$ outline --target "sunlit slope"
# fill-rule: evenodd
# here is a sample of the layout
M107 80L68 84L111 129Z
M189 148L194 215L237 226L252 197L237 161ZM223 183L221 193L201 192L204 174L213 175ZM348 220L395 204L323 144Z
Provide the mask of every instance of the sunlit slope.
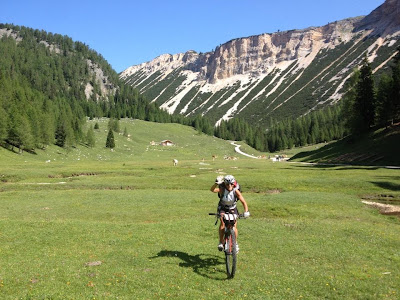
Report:
M227 141L214 137L199 133L191 127L185 126L178 124L165 124L128 119L123 119L119 120L120 133L114 132L115 143L116 147L112 150L105 147L107 136L109 119L104 118L87 121L86 130L90 125L94 127L97 122L100 129L94 130L96 142L94 147L89 147L83 143L69 149L65 149L51 145L45 150L36 150L35 154L26 153L18 154L0 147L0 163L4 166L12 162L13 164L33 162L47 163L62 162L69 163L83 161L120 161L126 163L130 161L167 161L172 163L172 159L185 160L212 160L212 156L214 155L220 158L224 156L239 156L234 150L234 146ZM259 152L246 145L244 149L255 155L260 155ZM169 140L174 144L171 146L161 146L160 142L164 140ZM128 135L124 136L125 127ZM15 151L19 150L15 147ZM242 155L241 158L246 159Z

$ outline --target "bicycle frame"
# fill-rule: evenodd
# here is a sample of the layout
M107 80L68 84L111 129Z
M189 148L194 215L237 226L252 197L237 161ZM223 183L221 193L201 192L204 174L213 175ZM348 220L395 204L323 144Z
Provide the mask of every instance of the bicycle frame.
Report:
M225 225L224 241L225 241L224 249L226 266L226 271L229 279L231 279L235 276L237 258L236 245L236 237L234 228L238 218L243 218L243 215L239 215L231 213L218 214L216 213L209 213L209 215L214 215L218 217L216 224L217 224L219 218L223 217L223 221Z

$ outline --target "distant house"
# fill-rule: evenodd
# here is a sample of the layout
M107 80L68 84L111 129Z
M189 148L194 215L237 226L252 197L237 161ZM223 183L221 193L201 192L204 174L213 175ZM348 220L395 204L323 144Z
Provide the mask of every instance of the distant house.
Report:
M165 146L173 146L174 144L172 141L168 140L164 140L160 142L160 145Z

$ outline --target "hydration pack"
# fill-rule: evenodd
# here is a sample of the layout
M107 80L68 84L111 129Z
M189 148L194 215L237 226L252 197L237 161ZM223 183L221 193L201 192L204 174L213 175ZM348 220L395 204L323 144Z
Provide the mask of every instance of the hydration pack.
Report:
M225 189L226 189L224 183L223 183L219 185L219 189L220 191L221 192L217 193L218 199L220 199L221 200L223 196ZM236 180L234 184L234 189L232 190L239 190L241 192L240 186L238 182Z

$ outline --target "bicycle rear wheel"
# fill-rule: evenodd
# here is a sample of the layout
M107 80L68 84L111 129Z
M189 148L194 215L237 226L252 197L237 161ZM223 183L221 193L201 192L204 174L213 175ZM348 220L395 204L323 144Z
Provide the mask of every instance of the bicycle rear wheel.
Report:
M227 235L225 239L225 250L226 270L228 278L233 278L235 274L236 268L237 257L236 246L236 237L233 229L228 232L227 231Z

